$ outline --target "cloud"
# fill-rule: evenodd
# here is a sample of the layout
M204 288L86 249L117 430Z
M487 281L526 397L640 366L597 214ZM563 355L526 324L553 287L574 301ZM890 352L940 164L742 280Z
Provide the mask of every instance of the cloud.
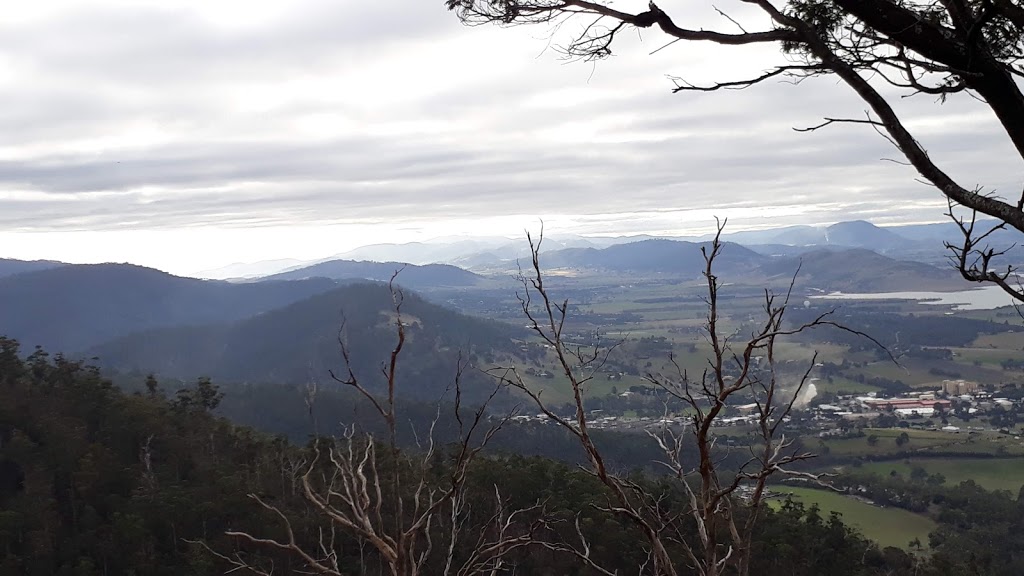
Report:
M891 221L939 218L942 202L939 193L915 182L913 170L881 159L898 155L885 140L864 126L836 126L809 135L792 131L828 116L862 117L864 106L849 90L827 78L800 84L770 83L740 92L670 94L669 73L695 82L748 76L780 57L773 51L678 44L648 55L664 43L652 33L625 39L618 56L595 65L562 63L554 50L544 50L546 29L463 28L438 0L324 1L241 3L227 0L161 3L95 1L71 2L0 23L0 86L6 101L0 112L0 229L10 231L108 230L327 226L339 223L435 230L438 222L471 223L502 215L548 216L579 232L679 231L715 214L734 214L740 225L761 225L767 213L778 222L833 221L860 214ZM1009 193L1019 185L993 118L968 99L939 106L919 99L900 103L931 153L965 183Z

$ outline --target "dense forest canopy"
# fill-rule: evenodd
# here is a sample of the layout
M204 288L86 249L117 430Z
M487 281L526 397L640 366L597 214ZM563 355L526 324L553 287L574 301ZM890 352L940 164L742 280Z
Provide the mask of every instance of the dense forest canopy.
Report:
M301 562L289 555L246 546L222 533L241 528L270 536L280 535L281 521L254 504L246 494L255 493L286 511L299 538L313 541L321 522L295 494L295 469L309 449L232 424L211 414L221 397L213 384L203 380L167 398L154 380L146 393L124 394L93 368L39 350L23 358L16 341L0 339L0 458L0 573L37 575L220 574L231 567L193 542L201 541L224 554L240 554L254 562L274 562L280 574L301 572ZM946 543L930 558L913 558L896 549L879 550L834 517L791 501L765 512L756 539L756 574L866 576L900 573L915 566L919 574L1011 574L1020 560L1013 554L992 554L1021 531L1012 529L1024 514L987 516L958 504L938 539ZM630 527L587 504L602 500L602 489L586 474L551 460L494 454L477 462L470 475L472 497L485 511L496 487L520 506L545 501L552 517L575 518L595 527L594 551L604 562L628 572L644 561L637 535ZM544 574L590 573L567 555L530 547L512 558L519 573ZM348 574L373 567L373 558L360 556L360 543L338 538L337 551ZM1017 507L1007 495L991 494L974 491L1008 514ZM652 479L648 480L674 498L671 486ZM438 458L435 470L443 476L446 458ZM567 526L555 523L551 537Z

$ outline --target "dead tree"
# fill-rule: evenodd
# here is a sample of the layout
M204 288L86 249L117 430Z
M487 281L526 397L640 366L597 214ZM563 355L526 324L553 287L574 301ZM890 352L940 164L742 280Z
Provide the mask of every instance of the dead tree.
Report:
M720 224L715 239L704 249L707 315L703 331L712 351L706 369L696 378L673 361L674 375L648 374L647 380L688 407L688 424L683 430L667 426L651 436L664 453L662 464L683 489L689 504L683 511L667 506L662 495L613 472L593 438L584 398L586 386L605 362L612 348L581 348L568 345L563 335L568 317L569 302L555 300L545 283L540 260L541 235L536 243L530 238L532 268L520 274L523 288L519 299L531 330L551 348L572 389L574 416L561 417L544 402L542 392L530 387L513 367L502 368L498 374L501 380L522 391L547 418L561 426L578 440L588 460L587 470L600 480L611 495L604 511L626 517L642 532L649 548L649 562L639 568L639 573L667 576L694 572L702 576L749 575L754 527L765 500L768 482L779 477L798 477L817 482L822 478L790 467L815 456L797 447L781 428L809 379L816 355L796 382L784 389L778 373L775 347L778 340L810 329L828 326L864 336L833 321L831 310L797 326L783 324L793 286L780 298L765 290L762 319L757 329L745 339L738 341L739 334L725 334L720 324L719 283L713 267L722 249ZM713 428L721 420L723 410L741 398L754 405L755 440L744 463L734 470L725 470L721 460L725 450L717 447ZM600 565L591 556L587 535L577 526L577 542L542 543L547 547L571 553L601 574L615 574L614 570ZM685 451L696 452L696 464L687 464L683 456ZM696 530L696 543L687 535L691 528ZM683 550L678 556L670 551Z
M975 222L978 213L997 219L997 226L1024 232L1024 190L1007 192L984 187L981 173L973 183L958 182L936 163L893 107L890 99L924 95L940 102L959 96L972 96L990 110L1017 153L1006 160L1019 169L1024 156L1024 95L1020 86L1024 73L1024 7L1019 0L733 0L733 7L755 9L767 23L758 29L744 25L744 18L732 18L722 4L712 6L736 32L686 27L686 12L671 15L651 0L644 11L621 11L609 0L445 0L446 5L466 24L498 23L502 25L545 24L558 31L570 20L581 22L582 32L569 38L561 47L568 57L592 61L610 56L616 37L631 30L654 29L665 35L675 50L689 42L709 42L725 45L770 45L781 51L786 61L752 78L726 79L707 85L697 85L676 77L673 92L744 89L772 79L788 78L796 83L803 78L826 75L837 77L857 94L869 110L864 117L830 117L800 131L811 131L842 124L864 125L877 131L893 144L924 181L936 187L954 207L965 207L971 216L959 218L952 209L949 214L959 225L964 240L950 244L953 263L968 281L995 283L1014 298L1024 302L1024 290L1017 278L1015 265L1000 263L1006 248L989 246L991 227Z
M516 414L514 410L497 417L487 415L488 406L500 389L500 382L480 406L469 410L462 403L462 376L467 366L460 356L451 390L454 395L453 417L458 428L458 440L450 456L451 462L440 480L430 473L431 463L438 454L434 439L435 420L420 443L420 450L407 453L398 444L397 375L407 334L402 315L402 292L394 284L394 276L389 286L393 297L396 342L381 370L384 392L378 396L352 371L343 326L338 339L345 366L343 374L330 373L335 381L359 393L386 424L386 437L381 440L350 427L341 438L318 439L296 479L301 497L321 523L315 542L302 541L285 509L253 493L249 497L280 520L284 538L263 537L246 531L230 531L225 534L257 550L284 551L302 563L304 573L338 576L365 572L366 566L341 566L337 545L342 534L358 541L361 549L373 554L386 572L393 576L428 574L467 576L503 573L507 555L534 543L539 532L546 527L542 504L511 511L495 488L493 509L482 523L469 523L471 503L467 500L467 475L471 464L497 432ZM229 570L271 576L274 567L251 555L222 553L197 542L228 565Z

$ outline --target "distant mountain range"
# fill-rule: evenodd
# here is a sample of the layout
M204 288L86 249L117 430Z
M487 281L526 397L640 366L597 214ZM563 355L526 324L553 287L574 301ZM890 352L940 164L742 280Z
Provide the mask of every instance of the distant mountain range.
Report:
M542 255L540 260L543 267L585 269L596 271L611 271L621 273L667 274L698 277L706 265L701 250L710 248L710 243L698 243L672 240L652 239L616 245L601 249L589 248L573 248L553 251ZM737 244L726 243L717 261L718 271L729 272L751 269L764 260L764 256Z
M829 291L864 292L924 289L941 290L963 289L970 286L947 266L939 266L883 255L866 248L849 248L844 245L751 245L759 251L731 242L725 242L716 263L716 272L730 282L751 283L786 283L802 261L799 286ZM541 254L541 266L548 270L573 270L578 276L627 275L639 279L665 277L688 279L700 277L705 265L701 250L709 248L711 243L663 239L646 239L607 247L565 248L547 251ZM426 290L448 287L477 287L485 285L488 278L450 265L407 265L398 278L398 282L413 289ZM402 264L342 261L332 261L268 277L268 279L297 279L319 276L341 279L359 278L386 281ZM910 241L896 237L894 233L865 223L851 222L821 230L830 240L848 243L907 245ZM486 264L493 277L501 272L516 269L517 261L497 259ZM781 239L813 238L807 230L785 230Z
M27 350L38 344L55 353L97 355L102 365L124 371L157 372L165 376L188 378L205 375L231 381L304 383L309 380L325 381L328 369L341 365L336 333L344 315L359 376L377 379L381 362L394 343L393 300L383 283L401 268L397 284L459 306L460 298L501 303L508 274L480 275L448 264L404 265L399 263L332 260L245 282L214 281L185 278L130 264L66 265L56 262L24 262L4 260L0 266L0 334L19 339ZM954 290L970 287L950 269L892 257L863 248L849 248L845 244L888 245L915 242L865 223L856 222L819 229L790 228L764 238L778 243L754 245L761 253L733 242L725 242L715 270L725 282L758 286L784 286L800 266L799 291L875 292L905 290ZM705 265L701 251L709 243L662 239L645 239L607 246L565 247L559 243L541 256L541 267L551 272L571 270L571 274L551 274L552 286L569 286L583 277L592 286L698 279ZM439 393L450 380L456 350L473 350L483 355L507 350L511 339L521 337L521 328L466 316L428 302L411 291L406 291L404 312L409 331L407 375L420 387L423 398ZM493 270L506 271L515 264L491 252ZM823 239L843 245L798 245L781 243ZM933 232L928 229L917 229L919 236Z
M396 283L416 291L437 292L441 300L454 303L458 293L479 289L498 290L508 275L486 277L449 265L408 265L335 260L301 268L254 281L236 283L177 277L159 271L127 264L78 265L32 264L52 267L0 277L0 333L18 339L28 348L38 344L55 351L76 352L140 331L172 327L223 324L247 319L335 289L339 284L363 280L388 281L396 270L402 269ZM717 262L716 272L729 282L761 285L786 283L802 261L798 286L802 289L855 292L906 290L954 290L970 287L950 269L888 257L862 248L809 248L798 254L776 251L786 246L772 244L775 255L766 256L738 244L726 243ZM704 267L701 243L652 239L600 248L566 248L543 253L541 263L546 270L571 269L576 276L612 282L625 277L636 280L663 278L698 279ZM866 232L888 238L887 233L862 226L833 227L829 237L861 239Z
M864 248L902 260L914 260L934 264L943 264L947 253L942 241L958 241L960 232L952 222L916 225L880 227L863 220L844 222L826 226L791 226L771 229L725 233L722 240L745 246L761 254L774 255L794 255L822 248ZM345 259L391 260L415 263L447 263L480 273L492 273L516 269L516 260L530 257L526 240L510 240L503 238L449 238L425 243L381 244L363 247L338 256ZM629 245L651 240L667 240L695 243L708 242L711 236L687 237L657 237L639 235L612 237L546 237L542 246L544 252L554 254L563 252L571 258L586 258L584 250L598 251L612 246ZM992 237L996 244L1010 246L1014 241L1012 232ZM549 256L548 261L557 261L562 255ZM567 265L580 265L578 261Z
M865 221L849 221L821 227L807 226L794 226L758 231L747 231L728 234L723 236L730 241L746 245L781 245L801 247L831 247L866 248L878 252L885 252L905 246L909 239L900 235L897 228L883 228Z
M820 226L804 225L725 233L722 240L745 246L760 254L776 256L794 255L822 248L865 248L894 258L943 265L948 252L943 245L944 241L958 242L961 233L952 222L879 227L867 221L859 220ZM235 264L199 273L198 277L237 280L250 280L258 278L291 273L334 261L393 263L406 263L416 265L447 264L484 275L515 270L517 259L529 258L529 250L525 238L451 236L428 241L399 244L377 244L360 247L325 259L306 261L289 259ZM649 235L607 236L548 235L542 246L544 253L573 249L595 249L650 240L670 240L698 243L710 241L710 235L653 237ZM1001 249L1010 247L1019 239L1014 231L999 231L991 237L992 245ZM336 274L332 276L357 277L383 279L380 270L370 273ZM1013 247L1009 259L1024 260L1024 247ZM978 224L992 226L994 220ZM0 277L4 270L0 264Z
M446 263L465 266L463 259L486 253L499 260L512 260L529 256L529 250L525 239L511 239L502 237L465 238L457 237L435 239L430 242L417 242L401 244L379 244L362 247L337 255L337 258L379 261L394 261L407 262L415 264ZM614 243L631 241L631 238L611 239L591 239L578 236L555 235L545 238L542 247L545 251L573 248L605 247Z
M926 224L895 225L895 227L881 227L865 220L853 220L817 227L810 225L795 225L781 228L731 233L723 235L723 239L746 245L776 244L795 246L845 246L851 248L866 248L876 251L883 251L900 246L899 243L924 241L945 240L955 240L958 234L956 227L951 221Z

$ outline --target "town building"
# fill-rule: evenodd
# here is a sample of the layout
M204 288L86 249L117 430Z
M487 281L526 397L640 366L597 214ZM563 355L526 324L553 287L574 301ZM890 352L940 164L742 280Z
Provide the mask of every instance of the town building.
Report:
M943 410L948 410L951 406L951 401L943 399L912 397L913 398L904 397L902 398L862 398L862 403L874 410L883 411L897 411L901 413L908 414L912 412L917 412L923 415L932 413L937 405Z
M959 396L970 394L976 392L980 385L976 382L960 379L956 380L944 380L942 383L942 391L948 395Z

